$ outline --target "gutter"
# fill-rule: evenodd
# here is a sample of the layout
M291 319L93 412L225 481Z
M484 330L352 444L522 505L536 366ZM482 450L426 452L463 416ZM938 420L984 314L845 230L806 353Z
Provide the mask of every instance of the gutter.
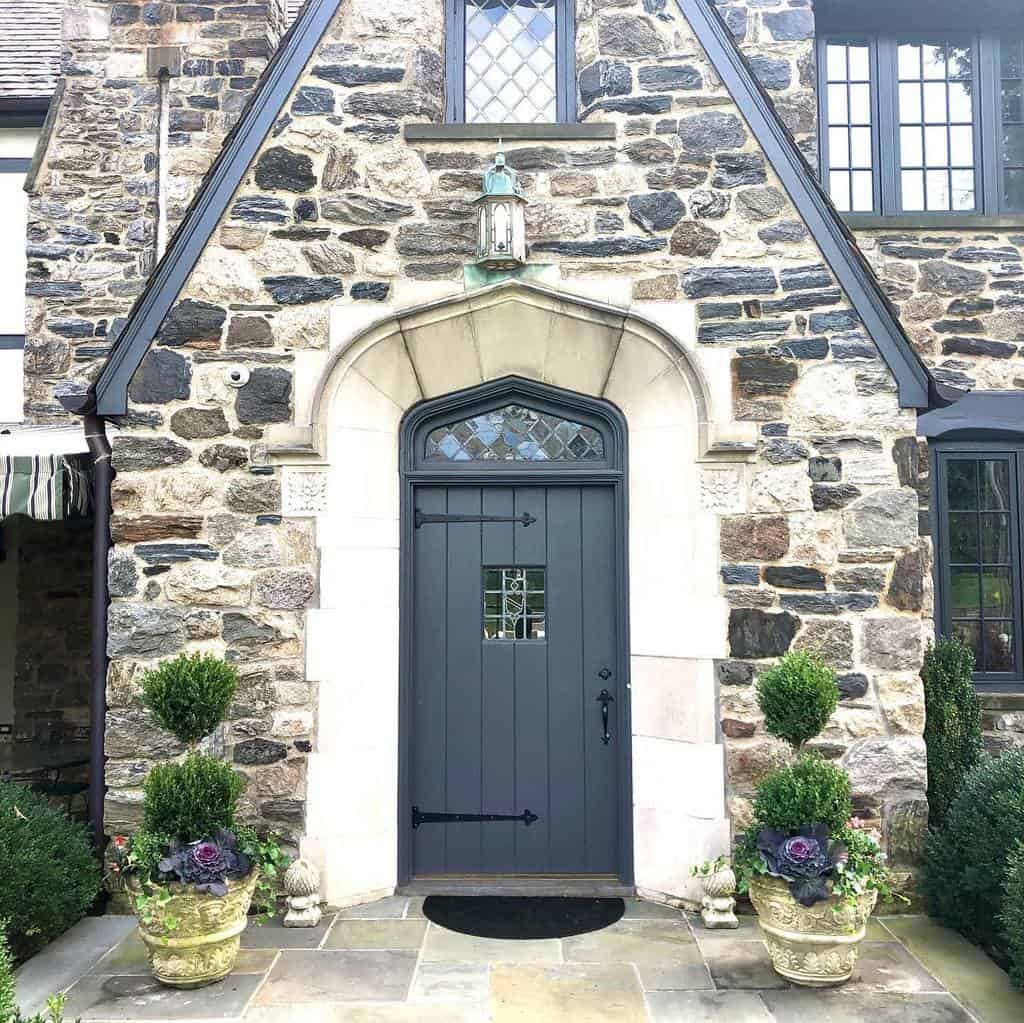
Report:
M94 519L92 554L91 617L90 754L90 776L88 798L88 811L96 849L101 855L105 845L104 808L106 788L105 779L105 741L107 672L109 663L107 651L109 588L108 583L108 556L110 548L111 490L113 475L110 444L107 436L105 419L80 404L81 395L68 396L60 399L69 412L82 416L86 440L93 459L93 497Z

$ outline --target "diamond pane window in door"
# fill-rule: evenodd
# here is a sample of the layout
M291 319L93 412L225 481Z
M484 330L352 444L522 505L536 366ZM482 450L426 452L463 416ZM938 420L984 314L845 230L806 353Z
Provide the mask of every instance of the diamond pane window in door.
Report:
M602 434L592 427L517 405L508 406L432 430L426 438L425 459L434 462L511 461L545 462L602 461L606 458Z
M483 569L484 602L484 638L492 640L542 640L546 638L545 617L545 568L501 567Z
M557 60L555 0L467 0L465 11L465 118L466 122L513 123L553 122L557 120L556 64Z

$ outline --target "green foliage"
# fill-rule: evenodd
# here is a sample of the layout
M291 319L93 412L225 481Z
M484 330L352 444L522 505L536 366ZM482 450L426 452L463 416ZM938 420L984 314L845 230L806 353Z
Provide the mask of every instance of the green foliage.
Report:
M844 828L852 814L851 787L846 772L811 751L797 757L793 763L770 774L759 784L753 807L755 830L766 827L787 831L811 824L825 824L833 836Z
M186 744L194 744L213 732L224 717L236 691L238 676L235 667L212 655L183 655L162 663L158 668L147 673L143 680L143 701L161 727Z
M1011 855L1008 863L1001 921L1007 938L1007 945L1010 961L1010 978L1019 988L1024 989L1024 842L1022 842Z
M190 753L183 762L159 764L152 768L144 783L143 830L154 836L177 838L185 842L197 841L212 835L220 828L232 829L238 800L244 787L243 779L227 764L215 758L199 753Z
M1006 947L1006 937L999 922L1010 854L1024 838L1024 751L1016 750L990 760L983 760L967 774L959 791L949 808L943 829L930 831L926 839L923 887L931 914L979 945L1002 952Z
M760 675L757 682L758 703L765 717L765 727L769 733L787 742L797 750L820 733L836 709L839 693L834 672L820 659L802 651L787 653L777 664Z
M6 920L0 920L0 1023L8 1023L15 1018L17 1011L17 1006L15 998L15 988L13 972L14 968L13 960L6 936Z
M287 856L281 846L277 835L262 837L252 827L239 827L235 831L239 851L247 855L260 875L253 896L253 906L257 911L261 923L275 910L277 899L289 861Z
M837 875L833 884L833 893L854 905L861 894L874 890L878 892L881 900L888 902L897 901L908 903L907 899L892 888L891 875L886 867L880 847L868 831L859 827L845 827L833 835L833 840L847 845L848 860L837 867Z
M0 782L0 917L7 920L10 946L16 958L22 960L59 935L80 919L97 895L100 885L100 872L86 828L52 807L45 798L17 785Z
M924 736L927 748L928 796L931 827L941 827L966 773L977 764L982 752L980 708L972 679L974 652L957 638L941 638L934 647L929 645L921 672L924 688L926 719Z

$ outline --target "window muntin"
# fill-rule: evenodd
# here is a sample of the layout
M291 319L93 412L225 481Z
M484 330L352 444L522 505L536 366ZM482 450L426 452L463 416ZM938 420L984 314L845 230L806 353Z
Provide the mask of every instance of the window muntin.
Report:
M975 653L975 678L979 683L1006 687L1024 681L1024 661L1020 646L1022 624L1020 555L1022 522L1020 512L1021 467L1024 462L1024 448L1012 450L981 444L941 449L937 453L936 509L937 513L936 554L938 569L938 616L940 633L958 635Z
M557 119L557 16L555 0L465 0L465 122L502 123L550 123Z
M872 75L873 53L868 43L829 42L825 49L825 58L828 123L827 127L828 185L833 201L841 212L871 212L875 209Z
M897 47L897 121L899 133L899 183L900 205L904 212L971 212L976 209L974 160L975 104L974 56L972 46L942 39L925 42L900 40Z
M1000 48L1000 121L1001 125L1000 152L1001 165L999 186L1001 207L1008 211L1024 212L1024 37L1003 39Z
M426 462L492 462L496 461L539 462L603 462L605 458L604 438L594 427L517 404L509 404L495 410L479 413L468 418L433 429L426 436L424 457Z
M546 573L544 567L486 567L483 571L483 636L485 640L541 640L546 639L545 604Z

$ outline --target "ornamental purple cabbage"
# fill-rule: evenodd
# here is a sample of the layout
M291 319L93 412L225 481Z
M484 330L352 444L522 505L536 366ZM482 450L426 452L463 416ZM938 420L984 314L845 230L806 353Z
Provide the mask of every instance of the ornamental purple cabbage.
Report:
M757 836L757 848L770 876L778 877L788 882L792 896L804 906L810 906L829 897L827 881L834 873L835 867L849 857L844 843L830 843L826 825L816 824L802 826L795 833L789 834L770 828L762 829Z
M171 844L167 855L158 863L158 869L163 879L172 879L194 885L196 891L218 896L226 896L228 889L227 881L247 876L251 870L251 863L247 856L237 850L235 836L227 831L221 830L214 836L194 843L184 844L176 841Z

